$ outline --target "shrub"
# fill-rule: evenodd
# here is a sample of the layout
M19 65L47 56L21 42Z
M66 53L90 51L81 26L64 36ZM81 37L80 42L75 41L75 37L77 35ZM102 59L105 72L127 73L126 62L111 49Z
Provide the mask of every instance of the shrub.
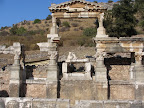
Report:
M96 1L94 1L94 3L99 3Z
M46 28L46 31L49 31L49 28Z
M79 29L77 28L75 28L74 31L79 31Z
M66 27L61 27L63 28L59 29L59 32L69 31L70 29Z
M39 19L35 19L34 22L34 24L39 23L41 23L41 20Z
M46 24L47 24L47 21L43 22Z
M1 27L0 31L1 29L1 31L8 28L6 25L5 27Z
M30 25L30 22L27 22L26 25Z
M96 28L87 28L83 30L83 35L86 36L94 36L92 37L96 36L97 30Z
M110 0L108 2L108 3L112 3L114 1Z
M3 32L0 32L0 36L8 36L9 34L9 33L5 31L1 31Z
M52 19L52 16L51 15L47 15L49 16L45 19L48 20Z
M28 34L31 35L35 35L36 33L36 32L32 30L33 31L28 31Z
M71 24L73 27L77 27L78 25L78 23L73 23Z
M22 35L23 35L28 31L23 27L21 27L16 30L16 34L21 36Z
M38 29L40 27L37 25L34 26Z
M140 25L144 31L144 20L140 22Z
M80 31L81 30L85 29L83 27L79 27Z
M82 38L78 39L78 42L77 40L78 45L88 47L94 47L95 45L94 41L93 43L92 40L92 39L88 37L83 36Z
M12 35L16 35L18 27L16 26L18 25L13 25L13 26L10 30L10 32Z
M70 26L69 22L66 21L61 24L66 27L70 27Z

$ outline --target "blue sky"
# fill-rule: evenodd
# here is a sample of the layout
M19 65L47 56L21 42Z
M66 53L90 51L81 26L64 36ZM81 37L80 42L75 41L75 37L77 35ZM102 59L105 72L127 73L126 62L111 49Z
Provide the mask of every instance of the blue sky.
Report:
M70 1L68 0L0 0L0 28L6 26L12 26L12 24L15 24L25 20L43 19L44 19L50 14L51 14L48 8L49 6L50 8L51 3L55 3L58 4L66 1ZM97 0L95 1L102 2L106 2L109 0ZM91 1L91 2L95 0L88 0L86 1ZM117 0L112 0L115 1L119 1Z

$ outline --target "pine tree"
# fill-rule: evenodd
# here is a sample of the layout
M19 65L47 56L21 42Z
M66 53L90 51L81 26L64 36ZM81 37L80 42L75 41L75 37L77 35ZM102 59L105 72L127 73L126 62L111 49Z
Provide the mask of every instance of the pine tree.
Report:
M105 22L109 21L109 22L111 21L112 26L106 25L105 24L107 31L107 32L110 36L115 37L129 37L136 34L136 30L134 28L136 24L136 18L134 16L135 12L136 14L136 9L134 7L134 2L133 4L132 0L120 0L120 4L115 4L113 8L111 13L108 14L111 16L107 17L112 19L105 19Z

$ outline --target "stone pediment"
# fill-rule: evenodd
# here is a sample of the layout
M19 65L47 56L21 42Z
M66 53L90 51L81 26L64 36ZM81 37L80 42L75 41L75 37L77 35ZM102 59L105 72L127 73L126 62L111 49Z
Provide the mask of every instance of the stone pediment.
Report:
M51 12L61 10L62 11L63 10L71 12L74 11L74 12L77 11L81 11L96 10L107 9L107 6L99 4L100 3L96 3L83 0L73 0L59 4L52 4L50 8L49 6L49 9Z

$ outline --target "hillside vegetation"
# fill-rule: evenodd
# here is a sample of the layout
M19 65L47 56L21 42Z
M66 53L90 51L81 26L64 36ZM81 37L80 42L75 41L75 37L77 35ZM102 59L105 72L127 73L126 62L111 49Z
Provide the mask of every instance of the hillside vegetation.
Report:
M118 37L118 38L122 36L131 36L137 34L144 34L144 9L143 11L144 1L142 0L136 0L136 2L132 2L132 0L120 0L120 4L116 4L112 10L105 13L105 19L104 23L107 33L110 36ZM12 45L13 42L20 42L20 43L25 45L26 46L26 50L35 50L39 49L36 43L42 42L46 42L47 40L47 36L50 32L50 27L52 26L51 19L51 15L47 15L49 16L44 20L36 19L33 21L23 21L17 24L13 24L13 26L11 27L1 27L0 32L0 45L8 45L6 46ZM61 19L57 22L59 26L59 35L61 36L61 40L59 44L59 46L68 46L66 47L73 46L80 46L91 47L96 45L92 42L92 38L96 35L98 24L95 19Z
M0 42L1 46L3 44L8 46L13 44L12 43L17 41L25 45L26 46L26 50L34 50L38 49L38 45L37 47L36 43L41 42L46 42L47 40L47 34L51 33L50 32L50 28L52 24L51 21L51 19L47 20L40 20L39 22L35 23L34 22L36 21L24 21L14 25L11 27L3 27L2 26L0 35L1 39ZM96 34L96 30L97 30L95 23L96 19L61 19L59 22L59 34L61 37L61 42L58 44L61 46L94 46L94 44L92 41L92 36L93 38Z

